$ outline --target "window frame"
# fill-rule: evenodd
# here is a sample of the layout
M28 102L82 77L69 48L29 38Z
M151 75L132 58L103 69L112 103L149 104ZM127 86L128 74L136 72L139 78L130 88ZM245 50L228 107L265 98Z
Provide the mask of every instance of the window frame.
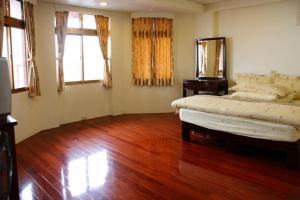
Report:
M83 40L83 36L94 36L98 37L97 31L98 30L94 29L83 28L83 15L90 15L78 12L74 12L74 13L78 13L79 17L80 28L67 28L67 31L66 36L71 35L81 36L80 37L80 44L81 62L81 80L79 81L64 81L65 85L75 85L82 84L99 83L103 81L104 80L98 79L100 80L85 80L84 77L85 77L84 74L85 69L84 64L84 50L83 45L84 47ZM55 32L57 33L57 28L55 28ZM100 50L101 52L101 48L100 46Z
M8 52L9 54L7 56L9 60L10 75L11 79L11 83L12 93L24 92L29 90L28 85L27 75L28 75L27 56L27 52L25 30L24 9L24 4L23 0L15 0L20 2L21 4L22 15L22 19L18 19L10 16L10 0L4 0L5 4L4 26L6 33L8 45ZM27 86L19 88L15 88L14 66L13 61L12 40L12 39L11 28L15 28L24 30L24 41L25 49L24 47L25 57L25 73L24 75Z

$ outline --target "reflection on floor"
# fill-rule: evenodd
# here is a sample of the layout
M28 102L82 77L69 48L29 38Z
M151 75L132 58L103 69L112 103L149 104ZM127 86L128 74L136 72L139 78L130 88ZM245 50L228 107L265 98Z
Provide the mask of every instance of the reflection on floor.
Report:
M180 122L175 114L146 114L144 115L129 115L114 117L106 117L65 125L59 128L45 131L26 140L17 145L17 149L20 197L25 200L40 199L80 199L84 200L95 199L177 199L181 200L194 199L300 199L300 172L287 170L284 165L284 155L276 152L270 152L243 146L238 154L230 154L225 151L223 142L216 138L207 138L197 135L193 139L193 143L185 143L180 140Z

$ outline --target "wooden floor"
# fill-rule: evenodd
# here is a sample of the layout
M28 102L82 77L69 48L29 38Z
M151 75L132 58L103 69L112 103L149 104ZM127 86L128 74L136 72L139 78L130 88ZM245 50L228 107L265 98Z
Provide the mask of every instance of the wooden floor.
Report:
M295 200L300 199L300 172L287 170L284 165L284 155L280 153L263 151L251 148L244 147L240 149L238 154L231 154L226 152L222 142L214 138L206 139L202 136L193 137L194 143L185 143L180 140L180 122L175 114L148 114L146 115L129 115L114 117L107 117L65 125L59 128L45 131L30 138L18 144L17 149L20 194L23 199L79 199L85 200L94 199L128 199L132 200L153 199L177 199L182 200L195 199L216 200L220 199L233 200L238 199L248 200L264 199L262 200L273 199Z

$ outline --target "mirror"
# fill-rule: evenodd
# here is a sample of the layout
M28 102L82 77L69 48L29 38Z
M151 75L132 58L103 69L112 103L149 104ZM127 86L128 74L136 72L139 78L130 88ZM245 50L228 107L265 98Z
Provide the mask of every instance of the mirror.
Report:
M218 37L216 38L208 38L200 39L196 40L196 55L197 61L196 59L197 64L196 71L196 79L202 79L206 77L219 78L226 79L226 65L225 44L225 37Z

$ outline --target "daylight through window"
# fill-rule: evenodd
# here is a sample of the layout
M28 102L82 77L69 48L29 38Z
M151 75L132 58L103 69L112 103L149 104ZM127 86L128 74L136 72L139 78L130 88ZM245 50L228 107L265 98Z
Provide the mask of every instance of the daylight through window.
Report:
M82 14L75 12L69 12L67 36L66 37L64 55L63 61L64 71L64 79L67 84L72 84L99 81L103 79L104 64L105 64L97 35L95 17L92 15Z

